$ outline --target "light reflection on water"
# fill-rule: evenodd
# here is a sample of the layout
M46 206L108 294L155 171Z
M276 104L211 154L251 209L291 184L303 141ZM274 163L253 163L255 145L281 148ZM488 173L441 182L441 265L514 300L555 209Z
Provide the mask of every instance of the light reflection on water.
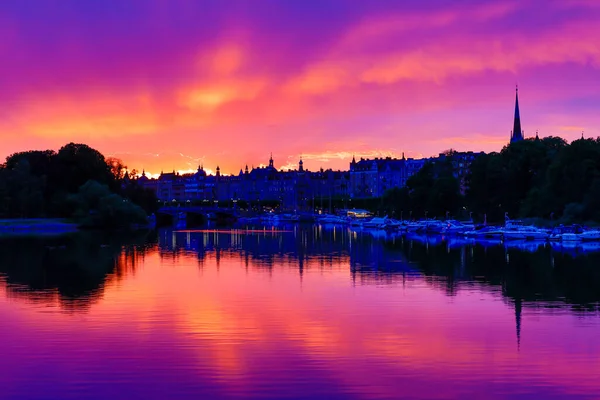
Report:
M600 390L600 341L600 255L529 244L464 243L451 238L401 237L350 231L339 227L295 227L280 231L274 228L164 232L133 238L97 237L87 233L63 239L9 240L0 241L0 386L3 398L151 398L312 398L341 399L376 398L596 398Z

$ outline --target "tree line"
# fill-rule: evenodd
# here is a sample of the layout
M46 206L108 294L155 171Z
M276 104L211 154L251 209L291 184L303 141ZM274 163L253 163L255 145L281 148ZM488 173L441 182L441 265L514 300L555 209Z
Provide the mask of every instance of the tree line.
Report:
M507 214L510 218L533 218L566 223L595 221L600 223L600 139L578 139L569 144L560 137L548 137L523 140L506 146L499 152L479 155L471 164L467 176L460 182L453 157L456 153L451 150L446 153L447 157L428 163L417 173L409 178L405 187L388 190L383 197L381 204L387 214L408 218L410 214L414 218L451 216L456 217L470 217L477 221L501 222Z
M8 156L4 164L0 165L0 218L67 218L79 222L82 226L99 227L117 227L134 223L146 223L148 214L156 210L157 200L154 192L143 188L135 179L130 179L125 165L117 158L106 158L98 151L84 144L69 143L56 152L52 150L36 150L20 152Z

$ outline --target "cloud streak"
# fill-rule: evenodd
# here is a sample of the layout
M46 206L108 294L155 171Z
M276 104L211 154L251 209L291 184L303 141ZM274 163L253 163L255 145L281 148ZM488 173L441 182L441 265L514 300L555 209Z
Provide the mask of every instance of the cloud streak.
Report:
M73 3L60 9L42 4L32 11L19 2L8 1L0 5L0 55L4 61L0 66L0 134L7 153L34 147L58 147L69 141L86 142L106 153L136 153L124 157L128 166L150 170L195 169L196 160L234 174L244 165L265 163L271 151L292 168L302 154L306 168L346 168L352 154L364 156L412 154L433 155L449 147L488 151L501 148L511 126L514 83L518 81L523 90L522 110L525 132L542 129L549 134L564 133L567 140L576 134L561 127L580 126L591 136L600 135L598 117L588 110L600 101L600 41L600 9L594 1L546 2L512 2L472 1L451 7L446 2L435 2L426 10L419 2L343 5L335 0L312 4L265 3L249 9L241 2L170 2L133 0L127 3ZM190 160L172 155L177 153L189 154ZM149 159L139 154L161 154Z

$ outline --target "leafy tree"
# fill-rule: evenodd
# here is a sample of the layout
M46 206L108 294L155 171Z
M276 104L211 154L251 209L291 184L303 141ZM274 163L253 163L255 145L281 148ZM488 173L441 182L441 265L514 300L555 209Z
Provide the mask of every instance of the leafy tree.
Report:
M122 180L125 176L127 167L120 158L113 157L108 157L105 161L108 166L109 166L111 174L113 175L114 179L118 181Z
M100 152L83 144L68 143L57 152L50 150L35 150L15 153L6 158L6 162L0 166L0 216L7 217L29 218L34 217L72 217L79 213L87 218L90 210L94 212L107 209L105 205L110 204L111 215L119 215L125 210L133 213L138 221L142 220L139 208L131 207L131 202L142 204L149 212L153 212L157 204L155 195L137 185L129 188L124 198L120 196L121 204L116 205L116 198L109 198L110 193L121 194L126 168L122 161L116 158L105 158ZM89 181L93 181L102 187L86 186L80 190ZM130 219L123 217L126 222Z
M53 186L59 191L63 191L67 193L73 193L90 179L106 185L112 190L118 190L118 183L111 171L111 167L107 164L103 155L99 152L84 144L79 144L69 143L60 149L57 154L53 159L50 179Z
M408 218L409 213L408 213L411 208L411 200L410 196L409 191L406 187L400 188L396 187L388 190L384 193L382 201L385 214L392 215L397 218L404 217Z
M147 222L147 216L142 208L117 194L111 192L107 186L92 180L90 180L80 187L77 193L69 196L68 201L73 210L72 217L80 221L83 227L97 227L108 228L125 227L131 224L143 224Z
M28 162L31 174L40 177L47 175L49 170L50 170L52 161L56 154L53 150L45 150L41 151L34 150L15 153L7 157L5 165L5 168L10 169L15 169L20 161L26 160Z

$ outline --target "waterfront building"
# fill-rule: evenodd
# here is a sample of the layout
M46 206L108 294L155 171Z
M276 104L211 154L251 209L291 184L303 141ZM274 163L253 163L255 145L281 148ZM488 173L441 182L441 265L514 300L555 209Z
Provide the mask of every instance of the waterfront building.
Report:
M144 172L138 180L144 187L153 190L160 202L189 202L193 204L220 201L273 202L279 204L281 209L295 212L331 208L332 201L380 197L390 188L403 188L410 177L417 173L427 162L434 162L451 157L455 177L460 181L462 194L466 193L466 179L471 163L481 152L445 152L436 157L419 159L407 158L403 154L401 159L388 157L383 158L352 160L348 171L321 170L314 172L304 169L303 160L299 161L297 169L291 170L277 170L271 155L267 166L240 169L238 175L222 175L218 166L215 175L208 175L201 165L195 173L181 175L174 171L170 173L161 173L157 179L149 179Z
M398 159L389 157L384 158L366 159L361 158L358 162L354 158L350 164L350 196L354 198L359 198L380 197L389 189L396 187L404 187L409 178L421 169L429 159L421 159L405 158L403 153L402 159Z
M187 202L196 203L210 201L236 201L243 200L248 202L271 201L279 203L283 209L295 211L312 209L323 198L345 198L349 196L349 173L345 171L321 170L317 172L311 172L304 169L303 160L299 161L297 170L277 171L272 155L267 166L248 169L248 165L236 175L225 176L221 174L218 166L215 175L208 175L201 165L194 174L164 173L163 171L157 179L149 179L144 172L138 181L146 188L154 190L160 202Z
M454 176L459 180L461 193L465 194L467 190L467 178L472 162L484 152L449 152L441 153L436 157L416 159L404 157L404 152L400 159L390 157L369 159L362 158L358 161L353 157L347 171L320 170L316 172L307 171L301 158L297 169L284 171L276 169L272 154L266 167L249 168L247 164L237 175L222 175L218 166L215 175L208 175L201 165L194 174L163 173L156 179L149 179L143 171L139 181L144 187L153 190L161 202L184 201L195 202L239 200L250 202L268 201L277 202L283 209L293 211L327 208L332 199L341 200L356 198L377 198L383 196L388 189L405 187L410 177L414 175L428 162L437 162L451 157ZM518 92L518 86L516 90L513 129L511 133L510 144L524 139L524 132L521 125Z
M332 200L341 200L380 197L389 189L404 187L410 177L417 173L427 162L434 162L451 157L455 177L460 181L462 194L466 193L466 179L472 161L483 152L453 152L441 153L438 157L418 159L406 158L397 159L389 157L383 158L352 160L348 171L321 170L314 172L304 169L303 160L299 161L297 170L276 170L272 156L267 167L242 168L237 175L222 175L218 166L215 175L208 175L201 165L195 173L182 175L174 171L169 173L162 172L158 178L149 180L144 171L139 181L145 188L154 190L160 202L188 202L195 203L221 201L242 201L251 202L270 201L278 203L284 210L297 211L329 208Z
M454 177L459 181L461 194L465 195L468 187L467 184L467 178L470 171L470 167L473 161L479 156L485 154L484 152L475 152L471 151L465 152L460 152L450 151L452 152L440 153L437 159L441 161L450 158L452 165Z

